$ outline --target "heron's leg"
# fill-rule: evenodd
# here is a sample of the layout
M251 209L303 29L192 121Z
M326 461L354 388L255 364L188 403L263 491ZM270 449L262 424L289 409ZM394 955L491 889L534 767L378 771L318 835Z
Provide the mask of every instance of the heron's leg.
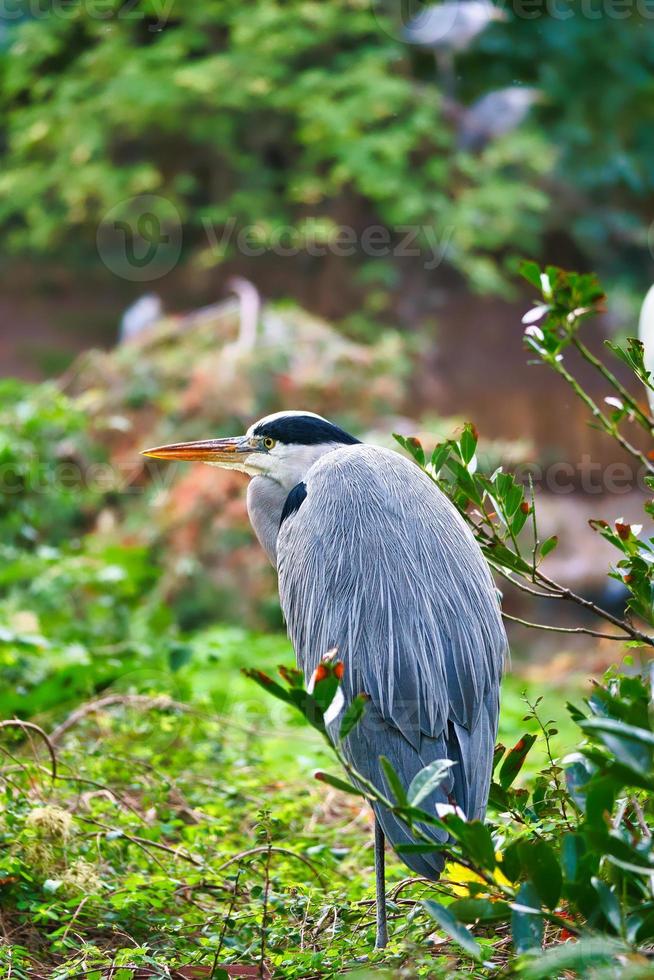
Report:
M375 948L384 948L388 942L387 917L385 886L385 839L383 831L376 817L374 823L375 831L374 845L375 859L376 901L376 935Z
M456 86L456 80L454 56L451 51L447 51L436 50L434 53L437 80L447 98L453 100L455 96Z

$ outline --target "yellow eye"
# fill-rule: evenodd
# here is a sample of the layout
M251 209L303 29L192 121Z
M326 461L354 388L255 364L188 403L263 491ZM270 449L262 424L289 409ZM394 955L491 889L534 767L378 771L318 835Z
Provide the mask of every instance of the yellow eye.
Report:
M276 440L270 437L266 437L263 442L264 446L267 450L271 450L276 444Z

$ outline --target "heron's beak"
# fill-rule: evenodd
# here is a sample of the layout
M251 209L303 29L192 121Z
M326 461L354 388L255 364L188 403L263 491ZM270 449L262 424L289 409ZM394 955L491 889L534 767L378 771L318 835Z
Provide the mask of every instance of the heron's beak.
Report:
M232 466L237 465L249 455L260 449L249 436L241 436L228 438L173 444L153 448L142 451L142 455L167 460L179 460L201 462Z

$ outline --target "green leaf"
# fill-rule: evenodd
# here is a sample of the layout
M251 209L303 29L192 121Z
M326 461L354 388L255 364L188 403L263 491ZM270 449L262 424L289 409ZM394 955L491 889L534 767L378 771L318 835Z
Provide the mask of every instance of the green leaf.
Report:
M540 292L541 290L541 270L537 263L530 261L522 261L519 266L519 274Z
M509 752L505 758L500 769L499 776L499 783L505 790L513 783L522 768L527 755L536 740L536 735L525 733L516 744Z
M493 756L492 771L494 772L497 766L504 755L506 751L506 748L503 744L499 743L495 747Z
M278 665L278 672L290 687L301 689L304 689L304 672L294 667L288 667L284 665Z
M583 809L585 802L585 789L591 776L587 763L583 761L575 761L570 763L566 766L565 773L566 783L570 796L579 808Z
M401 843L394 846L394 850L401 854L410 853L435 853L442 850L442 846L436 843L432 844L426 843Z
M522 867L530 879L540 898L545 905L551 909L555 908L560 898L562 886L562 872L555 852L545 840L522 840L519 846L519 850Z
M500 812L506 812L510 807L510 803L508 793L496 782L492 780L489 793L489 806Z
M420 441L415 437L405 437L397 433L393 433L393 437L413 458L420 466L424 466L426 460L424 450Z
M489 544L482 547L490 562L520 574L532 575L532 567L519 555L512 551L499 541L496 538Z
M508 920L511 916L510 906L505 901L493 901L486 899L464 898L451 903L448 908L458 921L469 924L477 922L496 922Z
M654 936L654 912L650 912L646 915L638 915L630 916L628 922L628 938L632 941L640 943L650 942Z
M416 807L428 796L443 783L455 763L447 759L437 759L418 772L411 782L406 795L410 804Z
M558 860L554 851L545 840L522 840L520 844L520 859L523 869L529 877L533 885L544 904L551 909L555 908L560 897L563 878Z
M594 847L606 855L606 859L619 866L632 870L636 873L651 875L654 871L654 855L648 838L645 845L636 846L614 833L603 833L603 826L599 834L594 834L592 839Z
M485 824L478 820L466 821L454 814L448 814L444 819L445 824L452 835L461 843L466 855L475 864L486 870L493 870L496 865L495 851L490 830Z
M399 777L388 758L382 755L379 760L383 770L392 793L397 803L401 805L409 805L406 791Z
M423 906L445 932L474 959L481 960L482 956L482 950L468 929L463 924L459 922L449 909L432 900L423 901Z
M448 466L457 484L457 488L471 501L481 507L482 505L482 495L479 490L474 478L463 464L452 456L448 461Z
M550 980L569 974L585 978L595 975L601 975L594 968L613 962L620 972L616 974L612 971L611 976L624 975L617 958L627 955L631 952L628 946L602 936L581 937L578 941L553 946L544 951L539 949L538 955L521 965L520 974L521 980Z
M461 456L465 464L469 464L473 458L476 450L478 439L478 435L474 426L470 423L466 423L464 427L460 442Z
M438 475L451 454L451 445L449 441L437 445L432 454L430 463L436 474Z
M619 783L609 776L594 777L589 783L585 799L585 810L588 823L594 828L603 832L607 831L617 795L621 788Z
M510 520L510 528L514 536L518 535L524 526L529 516L529 509L523 509L522 503L521 506L515 513Z
M606 883L597 877L592 877L591 882L592 886L598 896L601 909L606 919L617 934L620 935L622 931L622 917L618 900L613 890L608 887Z
M339 734L339 739L343 741L364 716L369 700L369 696L364 693L359 693L351 702L344 714L341 722Z
M616 718L587 718L576 723L588 734L597 734L605 745L618 759L622 764L637 772L647 772L651 769L654 752L654 733L645 728L641 728L635 725L630 725Z
M326 712L332 703L340 684L340 678L333 665L323 662L318 667L314 673L313 679L313 688L311 691L311 696L322 713Z
M179 643L172 643L169 649L169 663L172 673L176 672L191 661L193 653L192 648L187 645Z
M409 437L406 442L407 443L407 447L414 459L420 466L424 466L426 461L425 453L421 442L415 437Z
M273 696L287 703L294 703L292 698L289 692L266 674L262 671L249 668L242 668L241 671L245 676L252 680Z
M517 953L522 953L542 947L544 928L541 908L537 893L531 883L523 883L517 893L516 900L512 905L511 927L514 947Z
M540 554L541 558L545 558L549 554L557 547L558 543L558 535L553 535L547 539L541 544L540 549Z
M509 881L515 882L520 878L522 871L522 865L519 848L520 842L521 841L517 840L508 845L502 852L502 858L500 865L502 872Z
M366 796L363 792L353 785L340 778L319 770L314 773L314 778L346 793L359 796Z
M584 837L580 834L571 832L564 834L561 845L561 865L566 880L571 883L578 880L581 863L586 853L586 842Z

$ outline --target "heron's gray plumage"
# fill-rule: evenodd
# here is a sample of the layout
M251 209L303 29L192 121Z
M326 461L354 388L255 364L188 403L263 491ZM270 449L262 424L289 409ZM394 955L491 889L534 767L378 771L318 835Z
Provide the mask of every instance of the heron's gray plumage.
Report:
M408 22L403 32L404 39L410 43L434 49L446 49L458 52L466 50L474 39L486 29L493 21L507 19L504 11L488 0L445 0L443 2L424 8Z
M247 499L249 515L258 539L278 572L281 604L298 661L308 681L324 656L335 647L344 665L343 691L345 704L362 691L371 699L363 719L346 738L342 749L353 768L389 796L380 756L387 756L405 786L428 764L448 758L453 764L443 784L420 804L427 810L447 806L458 806L469 819L485 816L498 718L500 679L507 645L496 590L481 551L457 510L420 468L397 453L360 443L353 436L312 412L277 412L253 424L244 436L175 444L146 451L148 455L165 459L193 459L245 472L251 477ZM407 828L386 809L375 804L376 819L393 846L412 842ZM385 944L382 835L375 830L378 905L377 946ZM441 854L401 853L403 860L418 873L437 878L443 865ZM338 739L339 717L328 725L333 740ZM437 841L442 839L434 828L424 827Z
M478 99L461 114L459 134L459 147L472 151L481 149L489 142L515 130L524 120L532 106L541 98L541 93L537 88L521 86L511 86L506 88L490 92Z
M326 652L335 646L345 665L344 690L346 702L362 690L371 697L371 706L362 724L347 738L344 751L354 767L387 793L378 756L387 755L407 785L418 771L435 759L448 758L455 762L450 778L426 805L457 803L469 819L483 817L486 807L498 715L498 690L507 643L493 582L475 540L454 507L419 468L395 452L364 445L342 447L321 456L305 474L306 500L281 526L276 545L280 599L298 661L308 679ZM443 863L430 855L402 854L403 860L420 873L436 877ZM406 829L388 812L377 813L387 837L394 844L410 840Z

